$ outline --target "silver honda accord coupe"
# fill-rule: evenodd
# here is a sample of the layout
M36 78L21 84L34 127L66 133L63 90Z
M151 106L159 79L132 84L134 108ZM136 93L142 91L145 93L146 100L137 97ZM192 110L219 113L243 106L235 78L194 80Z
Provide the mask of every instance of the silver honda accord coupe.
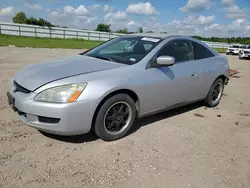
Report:
M205 105L213 107L218 105L223 94L223 90L229 79L229 67L227 58L221 55L205 44L191 37L181 36L152 36L146 35L128 35L117 37L87 51L71 56L63 57L27 66L17 72L10 82L7 96L10 105L24 123L41 131L59 135L79 135L93 131L97 136L106 141L116 140L128 135L136 119L199 101L204 101Z

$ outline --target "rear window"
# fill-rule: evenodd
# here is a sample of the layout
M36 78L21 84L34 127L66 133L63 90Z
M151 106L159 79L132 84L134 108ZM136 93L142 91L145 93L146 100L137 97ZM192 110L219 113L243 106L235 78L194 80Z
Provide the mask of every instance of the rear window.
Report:
M198 43L192 41L193 48L195 53L195 57L197 60L202 59L211 58L209 57L214 57L215 55L208 49L202 45Z

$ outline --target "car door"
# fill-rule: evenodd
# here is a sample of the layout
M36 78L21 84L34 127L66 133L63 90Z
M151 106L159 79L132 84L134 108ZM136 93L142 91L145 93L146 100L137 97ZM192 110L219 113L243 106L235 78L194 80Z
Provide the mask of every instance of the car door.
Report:
M216 57L214 53L212 52L207 48L205 46L194 41L192 41L193 49L194 49L195 57L197 64L199 64L200 70L201 82L199 91L198 91L201 97L203 98L207 95L210 88L212 84L215 80L218 75L217 74L218 65L220 65L221 59L221 58Z
M171 66L163 66L155 68L151 68L147 70L148 72L147 74L149 78L147 84L149 89L151 93L154 97L154 106L160 108L170 107L183 104L191 101L195 100L200 97L199 89L201 81L201 75L200 77L201 70L198 63L195 60L193 49L191 41L182 39L174 39L176 40L169 41L158 53L155 58L162 56L171 56L175 58L175 64Z

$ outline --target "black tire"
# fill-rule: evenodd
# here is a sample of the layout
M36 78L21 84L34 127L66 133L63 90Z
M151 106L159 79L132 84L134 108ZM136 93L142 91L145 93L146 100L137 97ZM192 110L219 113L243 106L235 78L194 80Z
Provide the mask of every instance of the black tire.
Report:
M99 110L96 117L93 129L94 129L95 134L103 140L106 141L112 141L120 139L127 135L130 131L132 126L134 123L136 116L137 113L135 103L131 97L125 94L118 94L106 100ZM120 113L118 111L116 112L111 111L114 110L111 108L116 108L115 104L116 105L120 105L118 104L126 106L124 107L129 109L129 113L127 123L121 128L120 132L118 131L112 131L108 130L108 126L106 124L110 123L110 124L117 122L116 119L119 114L114 114L116 113ZM106 114L111 113L115 113L110 116L115 117L114 120L110 120L113 122L105 122L108 115ZM122 121L125 121L125 117L126 116L122 117Z
M208 94L205 100L205 105L209 107L213 107L217 106L220 102L222 95L223 97L224 85L224 81L220 78L218 78L213 84L210 89ZM221 88L220 92L221 91L215 101L213 98L215 96L213 96L216 86L217 88L219 84L219 88L220 86Z

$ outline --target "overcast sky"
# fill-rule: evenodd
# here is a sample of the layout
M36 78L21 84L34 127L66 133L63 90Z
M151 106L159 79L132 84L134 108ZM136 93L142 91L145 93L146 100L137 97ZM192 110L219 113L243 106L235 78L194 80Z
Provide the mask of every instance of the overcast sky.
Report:
M89 29L95 29L98 23L102 23L111 24L112 30L127 28L131 31L136 31L138 27L143 27L144 31L150 30L157 31L166 31L172 34L197 35L204 36L250 36L250 0L157 0L145 1L123 0L0 0L0 21L8 22L12 22L12 18L15 13L19 11L24 11L28 16L41 17L54 23L72 28Z

